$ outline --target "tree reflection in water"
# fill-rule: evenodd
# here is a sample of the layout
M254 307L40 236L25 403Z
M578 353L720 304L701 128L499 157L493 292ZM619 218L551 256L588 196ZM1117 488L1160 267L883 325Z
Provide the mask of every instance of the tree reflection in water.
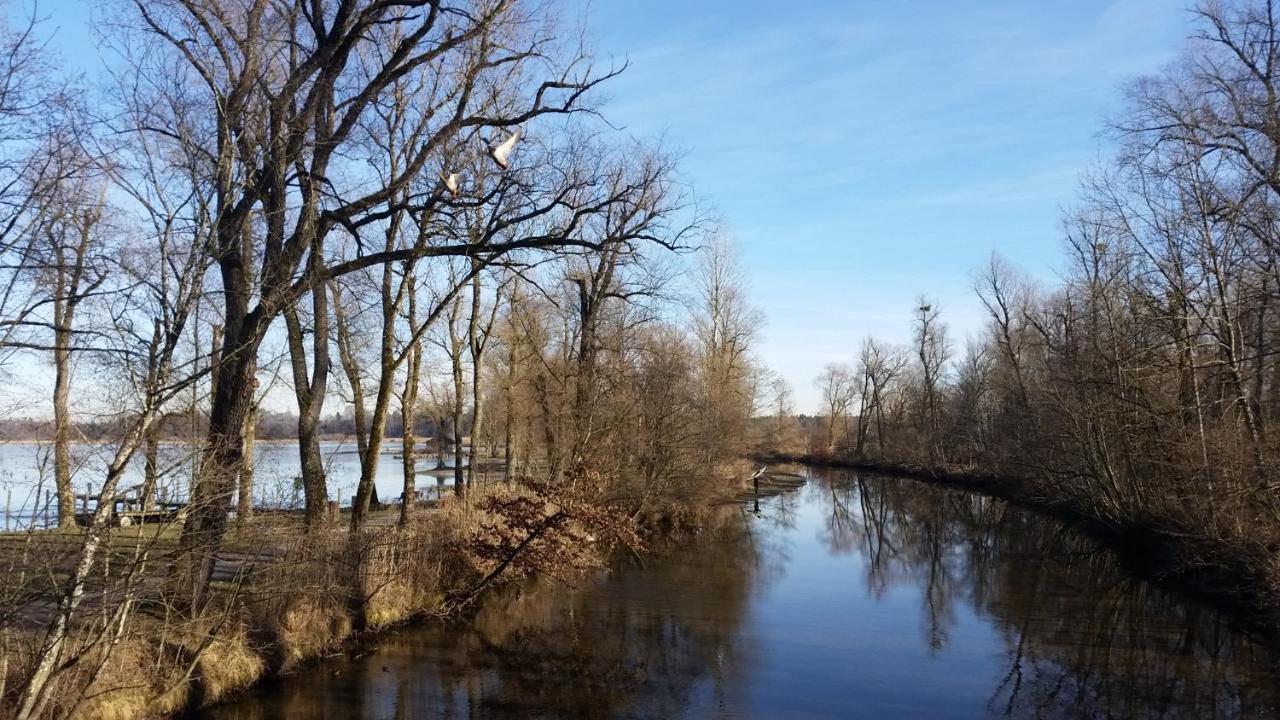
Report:
M988 498L905 481L824 471L798 492L764 501L760 518L747 507L728 506L696 541L655 557L618 559L611 570L568 586L547 580L497 593L472 619L412 628L386 638L375 653L306 670L302 676L208 714L218 718L354 717L387 718L472 718L955 717L959 716L1194 718L1271 716L1278 706L1275 656L1226 627L1216 615L1131 578L1113 555L1056 523Z
M690 544L656 557L621 559L611 569L568 586L548 579L494 593L474 617L441 625L416 628L388 637L371 656L323 667L329 674L321 691L311 682L289 682L257 692L244 702L211 712L209 716L263 719L293 717L465 718L528 717L612 718L617 717L733 717L724 701L724 687L740 670L741 658L758 652L740 632L749 597L770 574L778 574L785 551L774 546L768 526L786 522L789 513L774 504L764 518L750 518L736 505L723 507L715 524Z
M1168 594L1129 574L1115 555L1051 520L1009 507L1002 501L920 483L823 471L813 484L829 499L829 518L823 537L831 552L858 552L864 555L868 590L880 595L897 583L915 583L922 591L928 645L939 649L946 641L952 603L962 598L993 623L1002 636L1008 670L992 690L988 713L1016 717L1258 717L1275 715L1280 705L1275 674L1279 668L1276 655L1229 628L1218 615Z

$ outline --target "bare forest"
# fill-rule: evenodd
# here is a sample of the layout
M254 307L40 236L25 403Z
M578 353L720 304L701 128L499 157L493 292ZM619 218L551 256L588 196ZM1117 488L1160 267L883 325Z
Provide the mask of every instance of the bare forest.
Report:
M111 62L107 87L88 85L62 71L38 14L8 23L0 39L0 372L41 363L53 373L52 421L25 423L7 406L13 428L48 439L46 530L32 527L5 535L0 610L0 716L20 718L162 715L202 704L321 653L355 632L464 608L497 581L538 572L562 576L603 561L614 546L639 551L656 529L678 530L734 482L733 465L744 455L763 377L750 350L762 318L748 303L735 253L665 147L611 126L601 108L602 93L626 64L595 59L569 19L542 3L510 1L137 0L117 2L97 38ZM295 509L265 508L256 499L255 438L296 440L301 501ZM351 497L338 497L320 441L354 435L360 473ZM90 439L105 452L102 473L87 478L73 450ZM403 468L399 497L377 496L379 463ZM447 491L421 500L443 468ZM141 485L126 487L138 462L145 468ZM162 452L176 444L187 449L180 463Z
M531 617L526 641L540 640L536 621L552 614L522 590L637 567L664 550L728 542L732 561L706 571L730 588L732 620L698 660L721 704L724 647L764 657L737 634L772 583L786 584L787 548L811 553L815 536L831 550L810 563L865 560L867 597L919 580L929 663L948 648L947 626L995 614L1005 645L1015 632L1009 604L968 587L999 544L1001 581L1019 589L1021 633L1047 613L1039 584L1088 586L1094 614L1103 617L1120 562L1075 563L1110 542L1150 561L1157 581L1205 599L1280 647L1280 15L1269 0L1204 1L1188 11L1190 33L1173 62L1125 83L1102 135L1106 154L1064 201L1054 269L1023 269L997 252L966 277L980 321L928 291L902 311L895 340L845 335L803 397L762 359L766 323L750 291L746 260L725 220L695 188L679 145L620 126L609 113L630 61L597 52L576 5L534 0L105 0L94 12L93 40L103 68L87 78L56 50L56 29L36 6L6 5L0 40L0 491L5 491L0 574L0 719L169 717L205 710L264 679L285 677L410 621L476 618L491 598ZM701 614L718 595L695 563L655 565L677 579L665 614L691 613L689 636L715 629ZM821 466L963 486L964 493L916 488L797 466ZM495 643L482 650L546 670L565 657ZM654 614L650 641L621 649L661 655L675 626ZM1022 639L1003 684L1010 716L1021 688ZM1021 574L1025 558L1053 553L1070 571ZM874 236L836 249L853 256L899 239ZM761 298L791 313L806 287ZM774 168L778 193L804 214L804 200ZM31 453L26 485L12 481L20 452ZM768 141L801 143L807 131L786 127ZM1085 530L1065 541L1043 515ZM598 619L626 615L573 596ZM690 674L688 703L714 693ZM991 538L1032 539L1024 556ZM897 578L880 563L911 555ZM262 465L287 454L286 474ZM612 587L625 604L643 592ZM837 146L837 131L807 132ZM593 630L559 618L588 641Z

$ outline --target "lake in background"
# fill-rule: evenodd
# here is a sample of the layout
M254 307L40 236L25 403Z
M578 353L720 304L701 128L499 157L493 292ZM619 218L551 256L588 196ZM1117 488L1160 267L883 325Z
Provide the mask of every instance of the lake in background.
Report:
M9 529L26 528L35 514L38 527L44 525L46 494L53 491L52 443L0 443L0 504L0 517ZM302 506L302 491L296 479L301 475L297 443L260 441L255 444L255 506L294 509ZM360 475L360 467L355 440L320 442L326 466L330 499L349 505ZM159 453L160 479L159 490L162 500L181 501L187 497L191 483L193 454L189 445L180 443L163 443ZM77 493L101 489L114 446L76 443L72 450L75 469L73 480ZM375 479L380 500L388 501L400 498L403 486L401 444L398 440L384 442ZM144 475L144 458L140 451L134 457L120 488L142 484ZM452 477L441 479L419 474L417 481L418 489L452 487ZM437 467L435 455L423 450L424 444L420 440L417 463L420 472ZM445 467L452 467L452 456L446 459ZM56 501L50 515L56 521Z

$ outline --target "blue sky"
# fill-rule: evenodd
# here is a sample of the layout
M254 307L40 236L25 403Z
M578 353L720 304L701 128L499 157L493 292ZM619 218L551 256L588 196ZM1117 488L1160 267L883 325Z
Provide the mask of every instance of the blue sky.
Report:
M959 344L983 322L971 289L971 274L995 249L1035 276L1051 281L1061 254L1060 215L1075 195L1079 176L1107 153L1102 129L1121 104L1120 88L1128 78L1155 71L1175 57L1190 29L1185 0L1090 0L1075 2L816 1L779 3L760 0L567 0L569 7L585 11L590 36L601 59L628 60L631 67L612 84L606 117L641 137L660 137L683 154L683 172L738 240L757 303L769 316L759 357L793 384L800 412L817 409L812 380L828 361L850 361L867 333L898 343L907 340L914 297L924 292L939 302ZM72 62L89 69L96 58L86 25L92 5L82 0L43 0L40 6L60 28L53 44Z
M1183 0L1131 0L1070 2L764 2L756 0L597 2L590 5L589 26L601 55L628 58L631 67L614 85L607 117L639 135L660 135L685 152L684 169L702 197L714 205L740 243L756 301L769 315L760 357L793 384L800 412L818 406L812 380L829 361L851 362L864 335L905 342L915 297L922 292L938 299L957 341L981 328L980 308L970 289L972 272L996 249L1035 276L1050 282L1061 255L1060 216L1076 195L1080 175L1106 155L1105 120L1120 109L1124 82L1174 60L1191 28Z

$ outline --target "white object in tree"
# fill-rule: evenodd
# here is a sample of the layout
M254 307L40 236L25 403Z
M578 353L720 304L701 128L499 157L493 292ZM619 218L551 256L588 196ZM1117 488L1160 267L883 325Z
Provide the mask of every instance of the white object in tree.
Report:
M504 170L508 168L510 163L509 158L521 136L520 130L516 130L504 141L500 143L490 141L488 145L488 153L498 166Z
M460 196L460 183L461 179L459 174L455 173L441 174L441 179L446 189L455 197Z

